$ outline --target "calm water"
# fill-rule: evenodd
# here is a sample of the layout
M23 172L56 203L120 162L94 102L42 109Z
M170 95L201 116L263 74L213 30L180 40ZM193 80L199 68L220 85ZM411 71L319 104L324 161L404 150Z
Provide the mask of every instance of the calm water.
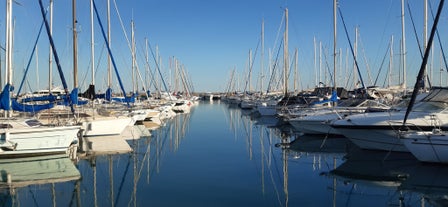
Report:
M368 152L356 149L349 141L343 138L299 136L291 135L291 130L286 126L276 126L277 120L270 118L256 118L249 112L218 102L203 102L194 108L191 113L177 116L163 127L153 131L151 137L144 137L128 141L135 152L123 154L103 155L84 157L75 163L66 158L51 158L34 161L14 162L0 164L2 178L11 174L13 188L1 189L0 206L233 206L379 206L442 206L448 204L444 197L448 191L448 167L418 163L409 153L398 153Z

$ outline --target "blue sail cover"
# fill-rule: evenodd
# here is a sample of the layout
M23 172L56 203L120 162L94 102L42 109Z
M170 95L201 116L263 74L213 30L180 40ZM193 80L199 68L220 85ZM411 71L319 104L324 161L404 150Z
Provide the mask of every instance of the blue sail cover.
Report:
M96 94L96 96L95 97L100 99L104 99L108 101L111 101L112 99L112 89L110 88L108 88L105 93L101 94Z
M122 98L112 98L113 101L127 103L135 103L135 94L133 93L131 97L124 96L126 97Z
M10 102L9 104L10 98L10 93L13 89L15 87L11 86L8 82L8 84L6 84L3 90L0 95L0 109L6 110L10 110Z
M326 100L318 101L312 103L311 105L323 104L331 102L338 102L338 100L337 91L335 90L332 91L332 97L331 95L330 99Z
M88 103L88 100L79 100L78 95L78 88L74 88L70 94L70 97L69 97L74 105L84 105ZM68 96L62 96L63 101L64 100L62 104L66 106L70 105L69 101L67 97Z
M11 105L13 110L17 111L26 112L38 112L44 110L49 109L54 107L54 103L40 104L26 104L20 103L16 100L18 99L12 99Z

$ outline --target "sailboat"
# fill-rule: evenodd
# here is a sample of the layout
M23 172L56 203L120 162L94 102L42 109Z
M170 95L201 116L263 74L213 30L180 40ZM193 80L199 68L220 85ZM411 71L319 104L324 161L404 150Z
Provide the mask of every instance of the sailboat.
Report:
M65 154L71 146L76 146L78 139L78 133L80 130L80 126L51 126L45 125L35 119L16 117L14 116L11 104L12 78L12 57L11 53L12 47L12 29L12 1L8 0L6 10L7 14L6 35L6 84L1 94L0 108L4 111L5 117L0 120L0 157L4 158L32 156L48 154ZM42 11L43 16L44 18L44 12Z
M363 149L369 149L389 151L394 151L409 152L410 149L404 145L402 137L423 136L434 129L436 126L440 126L442 130L448 129L448 114L446 114L448 101L448 88L444 87L432 87L428 94L420 93L421 85L424 81L423 77L432 43L437 26L438 19L442 9L444 0L441 0L428 42L428 46L425 51L419 73L417 77L411 99L407 107L400 110L394 111L362 114L350 116L343 120L335 121L331 126ZM413 135L405 135L409 133L417 133ZM424 130L426 133L419 133Z

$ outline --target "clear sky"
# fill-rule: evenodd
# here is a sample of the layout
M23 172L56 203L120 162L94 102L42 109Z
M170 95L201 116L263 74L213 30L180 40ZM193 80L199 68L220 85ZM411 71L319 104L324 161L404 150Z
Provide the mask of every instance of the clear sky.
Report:
M226 91L233 69L238 79L238 86L243 90L248 71L249 50L251 51L254 64L251 77L251 88L259 90L261 67L261 47L260 43L262 21L264 20L264 91L270 78L269 68L276 56L283 57L283 52L278 53L281 35L284 29L282 23L285 7L289 12L289 46L290 62L294 62L294 51L298 48L298 69L299 79L296 83L299 89L312 88L319 81L332 85L328 74L318 72L319 68L323 71L333 70L333 0L328 0L130 0L111 0L111 48L121 77L127 91L131 90L131 53L124 34L131 38L131 19L135 22L135 35L137 51L137 61L141 75L145 76L145 38L147 38L154 54L157 46L161 59L161 72L168 84L174 80L172 67L169 60L175 57L184 67L188 77L197 92ZM393 86L402 78L400 73L401 7L401 0L377 0L373 1L339 0L339 4L353 45L355 38L355 27L359 27L358 44L358 61L365 85L372 85L377 75L380 74L376 85L384 85L389 63L389 43L393 35L393 69L391 78ZM14 45L14 83L18 84L22 77L42 20L39 8L38 0L17 0L13 5L13 15L15 20ZM62 66L70 88L73 87L72 69L73 65L72 50L72 2L68 0L54 0L54 17L53 36ZM423 43L423 1L407 0L405 6L407 76L408 88L413 86L421 61L419 50L408 8L409 3L419 41ZM90 52L90 12L88 0L77 0L79 86L83 91L91 81ZM352 87L353 71L353 59L341 19L338 14L337 21L337 85ZM38 51L31 64L27 90L48 88L48 59L49 47L47 34L42 32L38 46ZM107 52L98 22L95 18L95 54L96 86L98 90L104 90L106 77L106 56ZM439 29L443 44L446 40L448 18L446 8L442 14ZM95 0L103 25L107 25L106 10L106 0ZM435 70L440 71L440 48L437 40L432 61ZM5 14L0 19L0 32L1 47L5 46ZM322 54L319 59L319 47L316 59L314 38L318 44L322 44ZM439 1L428 0L435 14ZM432 24L432 16L428 11L428 37ZM436 85L440 85L439 72L432 75L437 78L432 82ZM156 69L152 55L149 60L151 69ZM117 9L125 26L123 31L118 17ZM291 72L289 87L293 87L293 72ZM54 75L55 85L60 85L59 77ZM314 65L315 59L322 62L321 67ZM0 5L0 11L5 11L5 2ZM116 79L113 86L114 90L119 90ZM2 68L4 68L4 51L2 50ZM49 0L42 0L45 6L49 6ZM269 61L269 50L273 56Z

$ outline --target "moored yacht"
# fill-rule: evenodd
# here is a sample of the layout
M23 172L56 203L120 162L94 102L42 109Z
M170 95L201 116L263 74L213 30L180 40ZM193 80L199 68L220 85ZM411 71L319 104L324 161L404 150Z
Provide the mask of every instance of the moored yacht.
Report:
M0 121L0 157L19 157L43 155L54 154L62 154L67 153L70 147L78 144L79 133L81 126L53 126L43 125L40 121L33 119L11 118L9 119Z
M442 131L435 127L433 131L420 131L409 133L402 133L401 139L406 147L418 160L423 162L438 163L448 163L448 137L445 132Z
M331 127L331 123L336 120L344 119L346 117L350 115L358 114L363 113L372 109L372 110L376 111L381 110L387 110L389 107L386 105L374 100L366 99L347 99L339 102L338 106L327 108L307 109L309 110L304 109L300 115L295 117L288 120L291 125L297 130L307 134L335 134L339 135L338 131Z
M400 130L403 130L403 122L406 111L406 108L398 108L395 110L390 110L385 112L365 113L349 116L343 119L333 122L331 126L340 133L348 138L361 148L366 149L409 152L400 139ZM443 129L448 129L448 88L444 87L433 87L428 94L420 94L417 98L418 101L409 115L406 125L404 126L407 131L432 131L435 125L439 126Z

